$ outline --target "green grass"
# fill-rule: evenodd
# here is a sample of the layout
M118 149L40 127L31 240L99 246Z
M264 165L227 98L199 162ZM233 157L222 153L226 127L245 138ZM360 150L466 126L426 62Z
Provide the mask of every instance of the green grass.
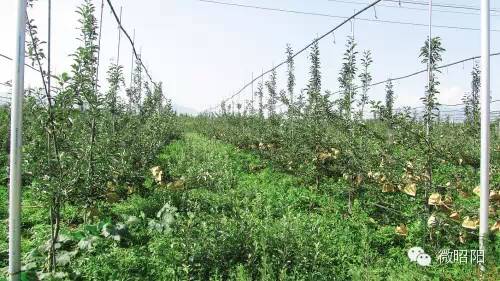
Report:
M8 192L7 191L7 187L3 186L0 186L0 197L2 202L0 205L0 219L3 223L0 223L0 267L8 266L6 262L8 255L8 225L7 221L8 215L8 207L7 196Z
M70 273L68 279L77 280L472 280L477 278L475 266L469 265L440 265L436 263L426 269L409 262L405 252L412 246L406 239L395 234L393 225L380 225L355 201L352 215L345 214L345 203L336 196L330 196L300 185L300 178L276 171L257 156L229 145L193 134L187 134L184 138L167 146L159 156L157 163L165 173L168 181L184 181L184 189L176 190L155 184L151 179L146 181L144 194L131 196L116 204L102 204L100 222L71 228L64 227L63 232L76 241L64 250L75 251L78 240L96 237L90 249L78 250L69 263L58 270ZM23 242L25 252L46 239L47 222L40 211L26 211L25 217L32 242ZM125 223L127 227L119 242L103 238L100 232L103 222ZM158 231L150 227L151 222L162 222L157 213L166 204L176 209L170 209L171 220L166 231ZM136 223L127 223L131 216L137 219ZM332 183L333 190L342 183ZM71 207L64 216L71 217ZM3 238L0 250L6 245ZM7 213L0 208L3 217Z

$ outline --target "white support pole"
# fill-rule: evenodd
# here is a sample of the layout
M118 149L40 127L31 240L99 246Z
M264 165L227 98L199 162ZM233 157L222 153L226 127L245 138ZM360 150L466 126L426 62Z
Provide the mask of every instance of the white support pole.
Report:
M48 97L50 100L51 94L51 43L52 23L52 1L48 0L48 23L47 50L47 83ZM49 105L51 104L51 101L48 101Z
M432 55L432 4L432 0L429 0L429 27L428 48L428 94L430 93L432 78L432 61L431 63ZM430 130L430 126L429 121L430 123L430 117L426 117L426 137L429 138ZM431 114L431 112L427 112L427 114Z
M120 7L119 21L118 32L119 30L118 36L118 40L117 55L116 64L119 65L120 55L121 36L121 32L122 12L122 7Z
M252 80L251 85L251 115L253 115L254 107L254 73L252 72L251 76Z
M99 30L98 43L97 58L96 73L95 78L95 86L94 90L96 94L98 90L99 78L100 60L101 48L101 44L103 25L103 18L104 4L104 0L101 0L101 8L100 13Z
M130 87L132 87L133 80L134 64L134 52L132 47L131 58L131 63L130 80ZM135 28L134 27L133 34L133 44L135 44L135 40L136 34Z
M351 35L353 40L355 37L355 18L353 18L351 22L351 30L352 34ZM354 14L356 14L356 10L354 10Z
M22 138L22 104L24 92L24 74L25 52L26 7L26 0L18 0L16 24L15 50L14 63L13 91L11 109L10 146L10 171L9 194L9 267L8 269L10 281L16 281L20 280L21 261L21 216L21 160Z
M490 0L481 0L481 149L480 172L480 210L479 215L480 219L479 234L479 250L486 251L486 237L488 233L489 198L489 148L490 144L489 140L490 134L490 13L489 8L490 4ZM486 261L486 252L483 252L485 259ZM484 271L484 265L481 265L481 269Z

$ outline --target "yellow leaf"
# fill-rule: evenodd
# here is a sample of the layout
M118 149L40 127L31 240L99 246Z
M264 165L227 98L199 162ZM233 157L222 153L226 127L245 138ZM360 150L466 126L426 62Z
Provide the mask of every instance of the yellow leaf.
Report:
M464 233L460 232L459 237L459 239L460 243L464 244L466 242L466 238Z
M173 182L170 186L170 188L174 189L175 190L176 190L184 188L185 181L182 179L178 180L177 180Z
M427 223L428 227L435 227L433 226L437 225L437 216L436 218L435 214L432 214L428 219Z
M408 231L407 227L403 224L400 225L395 228L395 233L402 236L407 236L408 232Z
M470 197L470 195L466 192L461 189L459 189L458 192L461 197L466 198Z
M428 172L424 172L421 176L421 179L426 180L430 180L430 177Z
M319 152L318 159L321 161L326 161L332 158L332 154L330 153L321 152L320 154Z
M359 186L359 184L360 186L363 180L363 178L361 174L357 174L356 178L355 179L355 184Z
M131 186L127 186L127 194L130 195L134 193L135 193L135 187Z
M406 168L409 169L413 169L414 167L412 162L408 161L406 163Z
M439 205L443 202L441 200L441 195L438 193L434 193L432 194L431 194L428 200L428 205Z
M476 186L473 191L476 195L480 196L480 186Z
M491 232L496 232L500 230L500 221L496 221L490 229Z
M388 183L384 183L382 186L382 191L383 193L394 192L395 190L394 186Z
M490 200L493 201L499 201L500 199L500 192L498 191L492 190L490 193Z
M459 220L460 218L460 214L458 212L455 212L451 213L449 217L454 220Z
M115 191L116 189L116 188L112 181L108 181L107 184L107 190L108 192Z
M153 176L156 175L160 170L161 172L161 167L159 166L155 166L150 169L150 170Z
M469 229L473 229L473 230L478 228L479 224L479 220L477 219L472 219L468 216L467 215L464 219L464 221L462 223L462 227Z
M381 179L380 177L380 182L385 182L386 180L386 176L384 175L382 175Z
M446 205L451 205L453 202L452 198L450 197L452 196L447 195L443 198L445 199L441 202L444 203Z
M156 183L161 184L163 180L163 171L162 171L160 166L154 166L156 167L152 167L150 171L151 171L152 175L156 182Z
M411 183L411 184L406 185L404 189L403 188L403 192L411 196L416 196L416 192L417 190L416 185L415 183Z

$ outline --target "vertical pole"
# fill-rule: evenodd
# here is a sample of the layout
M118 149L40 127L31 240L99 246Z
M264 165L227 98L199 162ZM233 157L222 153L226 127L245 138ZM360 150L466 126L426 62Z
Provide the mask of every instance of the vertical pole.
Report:
M25 52L26 5L26 0L18 0L17 11L17 16L14 65L13 92L11 108L10 147L10 166L9 201L9 281L20 281L21 259L21 245L20 241L21 227L21 160L22 138L22 104L24 92L24 74Z
M130 81L130 86L132 86L133 77L134 65L134 54L133 49L132 47L131 64ZM135 29L134 27L133 36L133 46L135 43Z
M262 89L264 89L264 70L262 67L261 81ZM263 111L263 116L265 115L265 111L263 108L262 113ZM264 90L262 90L262 98L264 95ZM263 97L261 100L263 101ZM265 103L263 102L262 102L263 104ZM259 102L260 104L260 99ZM264 109L264 106L263 107Z
M433 70L432 61L432 0L429 0L429 26L428 49L428 81L427 98L429 98L431 94L432 78L432 68ZM429 105L430 100L427 100L427 105L425 121L426 131L426 141L429 149L431 145L431 136L430 134L432 118L432 109ZM430 155L429 156L430 150L427 156L426 172L427 170L428 180L426 189L424 192L425 199L432 188L432 159ZM430 211L429 206L425 204L428 213Z
M251 114L253 114L254 110L254 74L252 71L252 75L251 90Z
M432 76L432 61L431 63L432 57L432 0L429 0L429 26L428 47L428 92L430 93L431 88ZM426 137L429 138L430 130L430 117L426 117ZM431 112L427 112L427 114L431 115Z
M101 47L102 30L103 22L103 16L104 4L104 0L101 0L100 23L99 21L99 34L97 56L96 76L95 79L95 92L97 93L98 88L99 72L100 59Z
M142 63L142 46L141 46L139 51L138 58L140 63ZM142 71L142 65L139 65L141 68Z
M48 98L52 97L51 96L51 13L52 7L51 2L53 1L49 0L48 1L48 30L47 51L47 78ZM50 106L51 102L52 101L48 101Z
M486 261L486 237L488 233L489 197L489 154L490 118L490 13L489 8L490 4L490 0L482 0L481 3L481 149L480 172L480 207L479 246L479 250L483 251L485 259ZM484 264L481 264L481 271L485 270Z
M353 40L354 39L355 33L355 18L353 18L351 22L352 36ZM354 14L356 14L356 10L354 10Z
M120 55L120 51L121 37L122 15L122 7L120 7L119 24L118 28L119 32L118 37L118 42L117 59L116 64L119 65Z

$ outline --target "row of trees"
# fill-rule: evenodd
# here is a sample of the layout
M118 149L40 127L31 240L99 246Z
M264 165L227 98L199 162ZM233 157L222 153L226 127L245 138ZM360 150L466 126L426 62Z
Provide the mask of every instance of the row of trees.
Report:
M354 200L360 200L364 208L373 210L372 215L385 224L402 223L397 232L407 236L407 224L414 223L423 240L414 241L419 243L433 241L436 247L458 241L458 234L466 235L459 225L454 225L452 230L445 228L447 216L461 208L461 217L476 217L476 210L469 205L454 206L452 202L461 195L445 188L445 184L457 184L462 195L472 191L475 179L467 176L443 174L450 169L462 169L465 174L472 168L476 177L478 166L476 135L469 133L477 130L479 75L477 65L472 72L472 91L464 97L467 120L466 124L452 124L436 122L439 106L437 99L439 92L438 66L445 50L439 37L432 38L430 52L428 39L420 50L419 57L422 63L430 68L430 78L422 99L425 108L423 120L418 120L409 109L398 111L394 110L395 94L394 85L390 79L385 86L385 102L370 101L368 96L372 79L370 71L373 60L371 51L358 52L358 47L354 39L349 36L338 76L339 88L335 92L323 89L319 47L317 43L312 46L309 56L309 79L305 89L296 96L293 54L291 47L287 46L287 67L286 90L277 90L276 73L272 71L267 82L258 84L256 94L259 108L253 109L253 103L249 103L244 111L233 115L223 104L220 112L200 118L200 130L206 134L257 151L285 172L300 175L305 184L318 191L345 198L347 213L351 213ZM376 118L368 120L364 118L367 105L370 105ZM287 109L281 114L277 113L276 106L280 101ZM431 198L448 198L436 204ZM436 239L436 233L444 237L449 240ZM403 216L397 212L403 212L412 216ZM449 208L443 213L443 204ZM264 100L266 90L268 99ZM435 224L436 220L444 223Z
M34 189L39 195L40 202L49 209L49 217L51 224L50 249L47 262L47 270L54 271L56 264L56 247L61 227L61 210L65 204L77 205L81 210L82 221L92 220L98 205L104 200L113 200L134 192L145 192L136 187L142 186L145 173L159 149L178 135L170 101L164 96L162 83L151 83L144 81L141 63L138 58L130 86L125 88L122 66L112 62L107 71L107 90L100 86L97 77L99 45L98 38L98 22L95 16L95 8L91 0L85 0L76 12L79 16L78 39L80 44L72 55L73 61L70 71L51 77L46 68L45 42L38 38L37 27L34 20L30 19L27 26L27 54L33 65L40 70L43 87L38 89L29 89L26 93L24 129L23 176L26 180L23 186ZM6 167L6 151L0 153L1 165ZM0 131L8 130L7 123L1 122ZM56 81L56 85L49 87L51 79ZM34 1L30 1L30 6L35 5Z
M365 118L367 105L372 105L372 112L375 119L394 114L394 105L395 99L393 82L389 79L386 83L386 97L384 103L380 102L370 101L368 94L373 78L370 72L370 68L373 63L372 54L370 50L363 51L359 60L359 67L357 62L359 53L356 49L357 45L353 38L349 37L347 41L341 70L338 78L339 90L333 93L341 95L332 102L333 94L329 89L321 93L321 83L315 83L314 87L319 86L319 91L313 89L312 93L319 92L330 106L337 105L339 113L361 120ZM287 44L286 53L288 62L286 91L277 89L277 77L276 70L271 71L268 82L257 82L257 90L252 96L252 100L247 100L243 103L229 104L226 100L220 104L220 114L226 116L230 114L257 115L263 117L276 115L280 102L291 110L303 110L306 105L302 90L299 95L295 96L295 83L293 53L291 46ZM429 62L429 46L428 39L420 50L419 56L423 64L430 67L429 83L426 87L422 101L424 105L423 119L424 123L432 123L441 120L439 110L440 105L437 100L439 81L436 75L442 72L438 69L438 64L442 62L442 54L445 50L441 45L441 40L438 36L432 39L432 58ZM462 99L464 107L465 122L471 125L471 130L478 129L479 115L480 110L479 106L480 68L476 62L471 73L472 79L470 92L465 93ZM312 48L311 56L314 52L319 58L319 49L316 43ZM311 64L320 69L319 60L311 59ZM321 73L311 74L311 79L321 79ZM267 93L267 103L263 101ZM415 110L412 117L417 118ZM404 108L408 113L411 108ZM355 114L351 112L356 109Z

